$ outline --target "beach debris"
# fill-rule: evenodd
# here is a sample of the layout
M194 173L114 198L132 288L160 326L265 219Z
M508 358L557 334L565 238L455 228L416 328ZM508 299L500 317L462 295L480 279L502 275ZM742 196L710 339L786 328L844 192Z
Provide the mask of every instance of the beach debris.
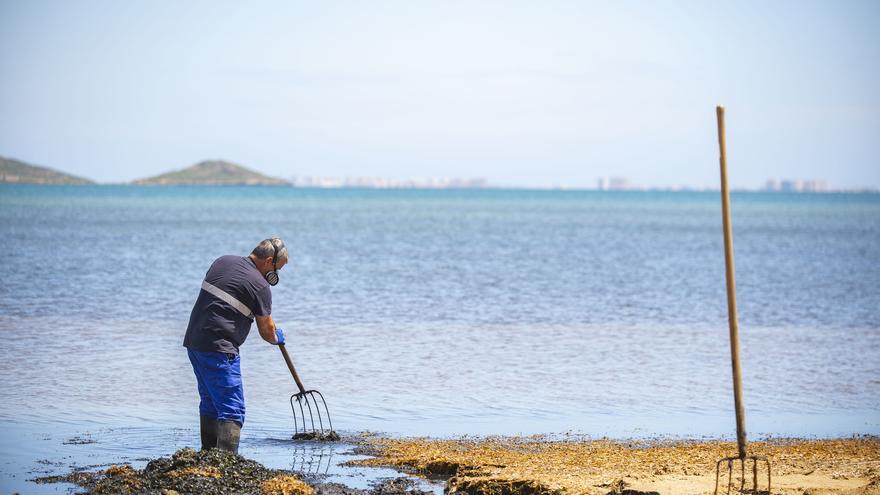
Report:
M85 435L83 436L75 436L68 439L62 442L63 445L80 445L93 444L98 442L89 435Z

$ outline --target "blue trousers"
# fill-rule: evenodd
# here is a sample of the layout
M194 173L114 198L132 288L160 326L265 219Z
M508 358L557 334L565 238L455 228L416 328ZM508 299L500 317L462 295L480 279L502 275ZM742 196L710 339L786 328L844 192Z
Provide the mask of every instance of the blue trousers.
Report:
M204 352L188 349L188 353L197 381L200 398L199 411L200 415L224 421L236 421L240 426L244 424L245 412L243 385L240 368L240 356L231 357L225 353L219 352Z

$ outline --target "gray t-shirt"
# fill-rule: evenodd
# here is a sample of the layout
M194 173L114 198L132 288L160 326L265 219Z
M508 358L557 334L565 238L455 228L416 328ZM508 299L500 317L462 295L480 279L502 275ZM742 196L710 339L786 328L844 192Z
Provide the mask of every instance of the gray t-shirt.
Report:
M198 351L231 353L238 354L238 349L245 341L250 330L252 319L246 316L232 305L203 288L200 292L192 311L183 344L187 348ZM231 255L219 257L213 262L205 277L205 282L228 294L240 302L256 316L267 316L271 314L272 296L269 284L258 270L250 258Z

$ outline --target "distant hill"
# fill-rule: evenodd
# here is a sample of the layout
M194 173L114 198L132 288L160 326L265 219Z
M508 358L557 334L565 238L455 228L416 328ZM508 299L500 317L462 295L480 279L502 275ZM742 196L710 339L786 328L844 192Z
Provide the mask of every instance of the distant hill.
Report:
M185 169L166 173L153 177L137 180L131 183L138 185L290 185L288 181L263 175L254 171L233 163L219 160L201 162Z
M28 164L17 160L0 157L0 183L50 184L71 184L78 185L93 184L93 181L83 178L63 173L49 168Z

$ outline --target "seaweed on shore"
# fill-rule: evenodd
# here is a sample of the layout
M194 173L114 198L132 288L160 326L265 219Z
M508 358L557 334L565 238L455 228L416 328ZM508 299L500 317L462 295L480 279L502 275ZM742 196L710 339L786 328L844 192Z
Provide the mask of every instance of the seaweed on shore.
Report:
M369 438L361 452L372 454L374 458L350 461L351 465L391 467L410 470L429 477L448 476L447 493L474 495L630 495L701 493L711 492L715 476L715 462L736 449L736 443L719 441L695 441L617 442L608 440L554 441L539 437L491 437L487 438L437 439L419 438L411 439ZM877 437L856 437L849 439L823 440L777 440L751 443L752 451L773 457L773 480L791 477L791 482L831 490L820 493L874 494L880 480L880 441ZM836 483L836 480L860 480L853 486ZM858 483L869 483L860 488Z
M87 493L99 495L110 494L130 494L153 493L165 495L186 494L227 495L258 493L269 495L314 495L313 489L290 473L284 471L268 469L256 462L226 451L215 449L198 451L184 447L169 457L163 457L150 461L143 470L137 470L128 465L114 465L105 470L94 473L84 472L74 472L64 476L53 476L35 479L37 483L67 482L76 484L86 489Z
M112 466L96 472L76 471L63 476L49 476L32 480L37 483L72 483L84 488L88 494L101 495L117 494L124 495L156 494L161 495L258 495L434 495L416 488L412 479L403 477L383 480L368 490L352 488L336 483L317 483L311 486L289 471L268 469L255 461L221 450L214 449L199 451L184 447L169 457L163 457L149 461L144 469L137 470L126 464Z
M340 440L339 434L332 430L327 433L320 432L314 431L302 433L302 432L293 435L292 439L295 440L314 441L318 441L331 442Z

